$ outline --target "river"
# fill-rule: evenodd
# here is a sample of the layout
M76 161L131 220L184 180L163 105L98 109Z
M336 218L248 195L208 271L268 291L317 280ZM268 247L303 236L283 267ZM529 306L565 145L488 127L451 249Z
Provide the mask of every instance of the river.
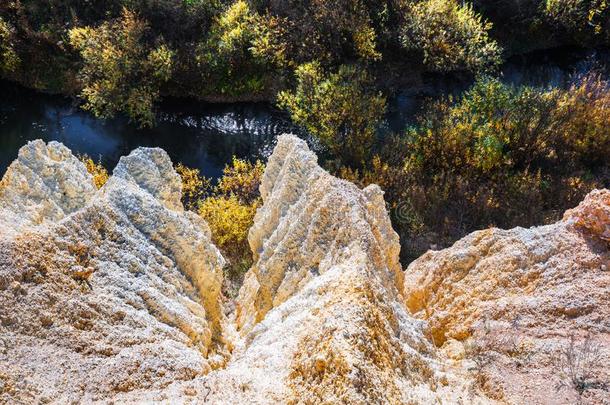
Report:
M264 158L270 153L277 135L287 132L298 133L299 129L292 124L286 114L266 103L225 104L208 104L187 100L167 99L160 106L157 127L150 129L139 129L124 118L101 120L78 108L70 98L41 94L7 82L0 82L0 174L4 173L9 164L16 158L19 148L32 139L55 140L62 142L76 153L89 155L109 168L114 167L119 158L139 146L152 146L164 148L173 160L198 169L207 177L218 178L224 166L231 161L232 156L251 159ZM573 75L595 67L607 72L608 52L601 53L579 50L557 50L510 59L501 69L501 78L510 83L543 86L567 84ZM412 122L426 100L451 93L458 94L471 84L471 80L431 75L422 79L420 86L399 91L389 100L387 120L383 130L397 132Z
M233 157L264 158L272 146L274 138L279 134L296 130L286 115L264 103L217 105L204 104L182 100L167 100L161 103L157 127L149 129L139 129L124 118L101 120L75 106L70 98L42 94L2 81L0 88L2 95L0 102L0 173L4 173L7 167L17 156L19 148L29 141L35 139L60 141L76 153L89 155L109 168L114 167L120 158L139 146L161 147L167 151L174 162L181 162L189 166L199 168L205 176L215 178L219 177L225 164Z

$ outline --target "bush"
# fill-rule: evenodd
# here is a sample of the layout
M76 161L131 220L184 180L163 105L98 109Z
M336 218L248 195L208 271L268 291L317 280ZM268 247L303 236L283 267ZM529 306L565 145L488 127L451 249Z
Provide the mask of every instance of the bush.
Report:
M385 114L386 100L382 95L371 90L369 78L365 71L354 66L341 66L337 72L326 75L318 62L300 65L296 71L297 87L294 92L284 91L278 97L278 105L289 111L294 122L306 129L326 146L335 157L340 157L346 164L360 166L368 155L375 140L376 131Z
M222 176L215 187L211 187L211 181L201 176L198 170L178 164L175 169L182 178L183 192L183 202L188 209L195 211L207 222L210 227L213 242L220 249L228 263L226 271L231 281L238 281L252 264L252 256L247 239L249 230L252 225L256 211L261 202L259 188L264 169L263 163L259 161L252 163L234 157L231 164L225 167Z
M86 154L78 156L79 160L84 164L88 172L92 175L95 186L99 189L106 183L109 178L108 170L102 165L101 161L95 162L91 157Z
M294 67L317 59L324 64L339 64L348 61L373 62L381 59L382 36L392 37L391 33L384 32L389 30L388 21L393 8L393 2L374 0L342 0L328 1L294 0L277 1L259 0L257 9L268 13L268 18L277 19L284 28L280 38L285 57L289 65Z
M89 109L102 118L123 112L145 127L154 122L153 105L160 95L203 98L209 101L246 101L271 100L288 85L287 80L298 66L317 60L327 71L337 71L341 65L362 64L372 72L384 72L375 79L378 85L395 88L398 83L405 83L404 77L427 72L470 71L479 73L491 70L500 62L500 41L507 55L577 44L583 47L603 47L610 44L610 8L607 0L472 0L473 4L456 0L279 0L88 0L24 0L0 2L0 75L41 90L69 94L81 93Z
M544 10L546 17L582 42L586 45L590 45L590 42L604 42L608 44L610 40L610 4L605 0L546 0Z
M607 383L596 378L596 375L599 370L605 367L602 351L602 345L594 341L591 335L586 335L583 340L579 343L574 335L570 335L569 341L563 344L558 353L555 354L553 361L557 374L561 379L556 388L559 390L566 388L575 390L579 398L577 404L582 404L585 394L588 390L597 389L608 390Z
M557 108L553 115L553 119L558 123L559 136L566 150L562 157L565 164L572 163L583 167L596 168L607 166L610 161L610 133L609 129L610 119L610 83L596 74L589 74L578 78L567 91L562 91L558 97Z
M454 104L451 99L439 102L432 106L431 110L421 118L418 126L410 129L407 135L411 151L408 164L411 168L431 172L456 173L470 173L474 176L489 176L496 172L514 168L524 169L535 163L541 166L543 160L555 159L551 153L552 141L556 134L552 113L556 107L558 93L554 91L544 92L528 87L519 88L505 85L496 79L484 79L479 81Z
M474 230L494 225L502 227L528 226L557 220L564 210L575 205L593 188L608 186L608 166L610 147L610 86L596 75L580 77L569 89L544 89L506 85L495 79L482 79L456 100L449 98L430 105L421 115L417 124L400 137L388 139L379 156L372 159L367 167L360 171L342 168L341 176L365 185L376 182L385 190L393 221L403 240L403 259L407 260L420 254L432 244L446 245Z
M180 175L182 183L182 201L185 208L192 210L196 210L198 202L205 197L210 191L211 187L211 183L210 179L203 177L198 169L190 168L179 162L175 167L176 172Z
M409 130L407 136L410 151L407 166L411 169L431 173L441 172L467 175L473 178L492 178L504 173L527 172L532 173L539 169L555 175L565 174L577 170L593 170L607 163L610 149L610 136L606 128L610 122L610 86L596 75L587 75L579 79L568 89L541 89L529 87L515 87L503 84L495 79L481 79L455 103L450 100L438 102L421 118L418 126Z
M242 0L237 0L216 17L212 25L207 39L197 46L197 62L202 74L203 80L214 84L210 90L216 91L231 96L238 96L244 94L260 94L265 88L268 70L271 70L269 60L281 64L281 49L276 49L277 44L273 43L273 25L263 25L261 17L251 10L247 2Z
M0 72L5 73L13 72L18 66L21 61L14 48L14 28L0 17Z
M254 216L258 206L258 202L249 205L241 203L235 195L227 196L216 196L207 198L201 201L198 207L198 212L206 221L210 227L214 244L220 249L225 257L229 262L229 276L234 277L239 276L245 272L252 264L252 258L247 240L248 232L253 223Z
M216 193L226 196L235 196L242 204L254 204L260 197L260 193L259 189L261 180L264 173L265 165L258 159L254 164L234 157L230 166L226 166L216 188Z
M173 63L173 52L161 43L155 47L146 43L145 38L148 28L147 23L125 8L121 18L115 21L106 22L96 28L87 27L71 29L69 33L71 45L79 51L84 63L80 73L83 88L81 95L86 101L84 108L103 118L113 117L117 112L123 112L141 126L152 126L155 120L153 108L159 97L160 86L171 78Z
M226 166L220 179L212 194L198 203L198 213L207 221L211 228L213 241L221 250L229 263L228 274L233 279L239 279L252 264L252 255L247 238L249 230L252 225L256 211L261 202L259 188L260 183L264 170L264 165L259 161L251 163L234 157L231 164Z
M289 57L287 40L288 34L288 24L286 20L272 15L265 15L256 18L256 24L254 24L254 33L251 46L249 49L255 59L266 61L269 65L279 69L288 67L293 65Z
M467 4L461 4L456 0L426 0L410 3L406 8L403 25L400 36L402 45L409 50L420 52L423 56L424 63L432 70L443 72L455 70L468 70L476 72L487 71L497 66L501 61L501 50L497 43L488 37L488 32L492 25L485 21Z
M485 212L490 213L489 222L504 226L515 225L515 219L525 219L522 223L529 224L542 221L545 207L562 210L578 201L559 201L556 196L569 194L557 190L568 185L560 181L577 173L581 176L595 171L602 162L591 157L603 158L610 148L607 131L602 129L610 123L608 112L608 87L598 80L587 76L567 90L556 89L544 90L527 87L514 87L505 85L494 79L481 80L456 103L441 102L422 118L418 127L410 130L408 136L409 155L405 163L407 168L439 184L450 184L457 179L472 188L467 199L471 202L482 201ZM486 184L484 190L477 190L482 184ZM511 213L503 220L505 213Z

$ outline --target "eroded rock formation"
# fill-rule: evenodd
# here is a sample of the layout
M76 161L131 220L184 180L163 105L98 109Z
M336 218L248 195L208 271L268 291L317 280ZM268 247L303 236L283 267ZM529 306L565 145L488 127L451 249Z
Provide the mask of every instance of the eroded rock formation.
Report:
M610 190L595 190L577 207L566 212L562 221L551 225L527 229L517 228L509 230L491 229L475 232L442 251L429 251L410 265L405 272L405 295L408 308L417 316L427 321L436 346L446 348L459 358L488 362L479 371L490 396L512 403L560 404L579 402L573 387L562 387L567 377L561 375L567 359L557 358L573 338L576 350L582 349L585 341L600 349L588 367L590 388L585 394L586 403L606 403L610 397L607 385L610 379L610 278L609 228L610 224ZM576 370L585 366L572 364Z
M188 383L178 382L162 390L148 390L117 396L119 401L192 399L195 403L203 398L210 403L397 403L456 402L479 398L468 390L468 379L459 368L446 367L425 335L425 323L414 319L407 313L401 294L403 275L398 262L399 244L386 212L381 190L374 185L362 191L350 183L332 177L318 166L316 157L302 140L292 136L282 136L269 160L261 188L264 205L257 213L249 240L257 261L249 271L237 301L235 348L226 367L211 372Z
M0 227L4 237L10 232L15 232L33 225L38 225L44 222L54 222L77 210L82 208L95 192L95 186L86 169L71 152L68 148L57 142L51 142L46 146L43 141L37 140L30 143L20 150L18 158L4 175L0 184Z
M581 340L587 335L601 347L584 399L603 403L607 361L610 330L608 240L610 191L598 190L556 224L538 228L477 231L446 250L427 253L402 272L398 261L399 243L387 215L382 191L375 185L362 190L323 171L305 143L294 136L282 136L269 160L261 187L263 202L248 236L255 258L236 301L236 310L227 320L221 307L222 257L211 242L208 227L199 217L182 209L180 182L163 150L141 148L121 160L107 184L97 192L83 165L60 144L35 142L24 147L0 185L0 402L114 401L120 403L160 402L175 403L403 403L407 404L574 403L578 391L556 385L563 382L554 359L572 335Z
M188 380L223 363L226 349L223 341L219 300L223 259L211 242L206 224L194 214L183 211L180 202L181 184L166 153L158 149L139 149L121 160L107 184L97 192L84 166L64 147L56 143L44 144L38 140L25 146L4 177L0 191L0 223L4 224L0 240L0 402L9 403L19 401L24 403L86 401L111 397L114 393L139 388L161 387L177 380Z
M255 264L248 273L238 301L237 327L246 332L263 319L268 311L278 306L297 293L312 279L334 267L347 262L361 263L368 278L375 279L394 297L402 288L402 272L398 259L400 247L398 236L393 230L386 210L382 191L375 184L361 191L351 183L333 177L318 166L317 159L304 142L293 137L282 136L269 160L261 186L261 194L265 205L258 211L249 235L250 246L255 256Z

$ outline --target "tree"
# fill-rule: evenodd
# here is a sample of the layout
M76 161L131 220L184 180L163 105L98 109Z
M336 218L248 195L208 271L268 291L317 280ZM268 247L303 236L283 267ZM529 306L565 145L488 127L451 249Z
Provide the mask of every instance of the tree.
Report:
M319 63L313 62L299 66L296 71L297 83L296 91L282 91L277 98L279 106L289 111L294 122L304 127L324 144L335 156L340 158L346 163L358 166L362 164L374 143L377 128L385 113L386 101L382 95L371 90L368 76L365 70L352 66L341 66L337 72L326 75Z
M83 88L81 95L86 101L84 108L103 118L113 117L117 112L123 112L141 126L152 126L154 122L153 104L159 99L160 86L171 78L173 63L173 52L161 42L157 46L153 46L145 39L148 29L147 23L127 9L123 9L122 17L117 20L106 22L96 28L88 27L71 29L69 33L71 45L79 51L84 63L80 73Z

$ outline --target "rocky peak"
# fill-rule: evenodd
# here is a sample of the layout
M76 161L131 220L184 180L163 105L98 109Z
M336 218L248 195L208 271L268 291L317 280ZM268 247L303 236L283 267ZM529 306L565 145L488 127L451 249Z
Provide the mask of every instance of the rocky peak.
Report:
M277 145L268 162L261 186L261 192L264 204L257 212L254 224L249 233L249 242L255 258L255 264L248 273L238 301L238 328L248 331L264 317L267 312L295 294L311 280L332 268L360 257L363 271L367 272L367 277L377 278L388 292L395 295L402 289L402 272L399 262L399 238L392 228L386 209L382 191L375 184L360 191L355 185L331 176L317 165L317 157L310 151L305 142L293 136L284 135L279 137Z
M181 201L182 190L181 179L174 169L171 161L166 152L159 148L146 148L142 147L135 150L128 156L121 157L113 172L112 180L120 179L135 184L141 189L146 191L167 208L176 211L183 211L183 207Z
M2 181L0 223L13 225L13 231L0 238L0 333L5 350L0 353L0 367L7 401L87 401L105 398L117 392L164 386L173 381L192 378L223 363L227 353L220 299L223 259L211 242L208 226L195 214L184 212L180 203L180 181L166 153L159 149L139 149L121 160L114 174L100 191L94 189L92 179L80 161L61 145L36 141L24 147Z
M566 212L562 221L546 226L505 230L492 228L472 233L445 250L428 252L409 265L405 273L405 295L407 306L413 315L427 322L435 345L450 351L461 358L469 357L481 362L483 355L488 364L479 371L490 396L500 398L509 403L577 403L583 399L576 396L574 386L564 387L566 378L575 379L587 375L594 389L587 393L588 403L602 404L607 395L603 388L610 377L607 365L610 360L610 301L610 255L607 235L610 224L610 190L593 190L579 206ZM600 348L599 353L586 352L587 346ZM572 338L579 344L571 345Z
M71 152L68 148L57 142L51 142L47 145L39 139L30 143L20 149L18 157L10 166L0 182L0 232L7 234L14 231L18 231L30 226L40 225L46 221L57 221L74 212L84 207L94 194L96 190L91 177L84 166Z
M402 271L398 262L399 242L387 214L382 191L375 185L362 190L323 171L305 142L291 135L281 136L266 168L261 188L264 204L258 211L248 237L255 259L236 300L236 313L228 319L223 315L221 293L223 258L213 244L206 222L180 205L181 183L167 154L160 149L140 148L122 158L105 186L97 192L84 166L61 144L35 141L24 147L0 184L0 403L70 402L267 403L447 403L574 403L582 399L575 389L561 389L565 367L556 365L570 342L588 339L600 348L587 370L587 400L603 404L610 357L609 305L610 283L608 240L610 191L596 190L557 224L525 229L475 231L446 250L428 252Z

